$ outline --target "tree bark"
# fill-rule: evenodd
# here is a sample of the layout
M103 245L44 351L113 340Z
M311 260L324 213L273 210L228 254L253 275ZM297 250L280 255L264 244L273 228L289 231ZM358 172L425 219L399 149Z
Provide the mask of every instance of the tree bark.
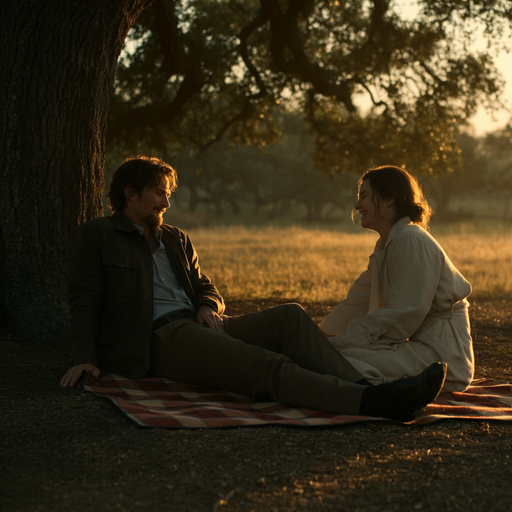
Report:
M0 199L0 306L15 334L25 338L46 340L61 339L68 334L68 311L65 298L66 264L69 237L74 228L85 220L102 215L103 172L107 113L117 60L127 33L141 11L151 4L151 0L50 0L43 2L36 0L5 0L2 5L0 40L2 50L0 61L3 72L0 77L0 170L1 176Z
M511 200L511 197L508 193L505 197L504 204L503 217L503 221L508 221L509 217L510 204Z

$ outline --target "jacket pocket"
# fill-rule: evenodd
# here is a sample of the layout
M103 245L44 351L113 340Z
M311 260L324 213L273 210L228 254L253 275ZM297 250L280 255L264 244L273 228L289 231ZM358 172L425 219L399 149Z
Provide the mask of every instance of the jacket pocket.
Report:
M105 346L113 345L117 339L117 335L114 333L115 334L105 335L101 335L98 337L97 344L103 346L107 345Z
M102 255L102 264L106 275L108 286L108 294L113 302L134 303L136 296L138 275L140 270L140 263L136 258L132 258L117 254L111 254L107 252Z

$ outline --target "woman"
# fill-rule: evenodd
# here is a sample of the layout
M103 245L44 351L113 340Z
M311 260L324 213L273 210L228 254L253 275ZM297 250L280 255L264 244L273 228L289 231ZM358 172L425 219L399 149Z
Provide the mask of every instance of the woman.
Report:
M427 231L431 211L415 178L402 169L391 165L370 169L359 181L359 195L355 208L361 216L361 226L378 232L380 236L367 268L351 287L345 300L336 306L320 324L321 331L329 338L333 345L373 383L394 380L406 375L413 375L425 369L433 362L442 361L449 364L444 390L463 391L471 382L474 371L474 358L466 297L471 293L471 286L454 266L439 244Z

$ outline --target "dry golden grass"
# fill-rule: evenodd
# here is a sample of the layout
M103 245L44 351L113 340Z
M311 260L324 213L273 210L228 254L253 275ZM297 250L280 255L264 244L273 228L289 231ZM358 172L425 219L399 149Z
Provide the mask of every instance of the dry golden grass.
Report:
M369 232L354 234L318 229L306 229L297 227L279 228L216 227L189 231L199 254L203 272L211 278L227 300L261 298L292 299L304 302L325 302L334 303L344 298L351 284L366 267L377 238L376 234ZM473 298L492 299L512 296L512 237L508 232L484 234L478 233L440 234L436 237L455 264L473 285Z
M472 298L491 300L512 297L512 234L489 233L488 234L469 234L441 235L436 237L453 262L472 285L473 289Z

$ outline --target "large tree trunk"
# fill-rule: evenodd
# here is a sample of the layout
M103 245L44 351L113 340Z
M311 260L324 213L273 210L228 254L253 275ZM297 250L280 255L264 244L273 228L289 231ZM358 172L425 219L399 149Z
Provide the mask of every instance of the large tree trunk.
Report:
M0 191L0 300L3 311L16 334L23 337L47 340L68 336L68 312L65 301L66 260L69 237L73 229L84 220L102 215L103 168L105 156L104 146L107 112L117 60L127 33L139 14L153 0L50 0L43 2L36 0L7 0L2 3L0 28L1 62L0 93L0 171L2 177Z
M505 198L504 205L503 215L502 217L505 222L508 220L509 214L511 197L510 196L506 196Z

